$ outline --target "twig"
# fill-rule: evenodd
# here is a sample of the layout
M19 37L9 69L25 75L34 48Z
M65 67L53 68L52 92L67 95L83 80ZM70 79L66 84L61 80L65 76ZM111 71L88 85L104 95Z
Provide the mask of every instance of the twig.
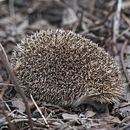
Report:
M17 34L16 21L15 11L14 6L14 0L9 0L9 6L10 16L13 21L12 22L13 29L15 33L16 34Z
M125 118L120 122L120 125L119 123L118 128L123 124L126 122L130 121L130 116L129 116ZM124 129L119 129L122 130Z
M25 95L23 91L19 86L14 74L10 67L10 65L5 51L1 44L0 45L0 56L1 60L3 63L7 71L7 72L10 76L10 78L12 82L16 87L17 90L21 96L25 104L27 113L28 114L29 124L31 128L31 130L33 130L33 123L32 122L30 109Z
M89 30L89 31L96 28L100 28L100 27L105 25L106 22L112 14L115 9L117 2L115 2L112 8L109 12L101 22L97 23L94 25L89 26L88 29L88 30L84 31L79 34L84 35L89 32L87 31Z
M128 82L130 83L130 79L127 71L126 68L124 61L124 52L126 47L128 43L128 41L125 41L121 49L121 53L120 58L121 56L121 62L125 76Z
M129 107L130 105L129 101L128 103L121 106L119 106L119 109L127 107Z
M21 117L14 119L14 118L9 122L14 123L16 123L14 124L21 122L28 122L28 119L24 116L22 117ZM32 118L33 121L38 123L42 126L45 126L45 124L41 123L38 119L34 118ZM3 125L7 125L8 124L7 120ZM15 117L16 117L16 116L15 115ZM14 130L14 129L13 128L13 130Z
M3 101L3 102L8 110L10 113L11 111L11 110L9 106L6 102Z
M119 129L120 130L129 130L126 128L130 128L130 124L127 125Z
M128 116L122 120L118 126L120 126L124 124L125 123L130 121L130 116Z
M117 36L117 40L119 38L125 34L127 34L130 29L130 27L129 27Z
M116 39L119 34L120 18L120 16L122 5L122 0L118 0L117 7L117 8L114 19L113 32L113 42L116 43Z
M21 122L27 122L28 121L27 116L27 115L18 110L14 110L7 115L9 116L13 119L9 122L14 123L16 123L14 124ZM46 124L44 122L44 124L39 120L36 118L32 118L32 119L34 122L33 122L35 126L35 121L36 122L41 126L48 127L44 125ZM7 122L6 122L2 125L6 125L9 123ZM19 114L20 114L20 115L19 116Z
M14 86L14 84L2 83L0 83L0 86Z
M127 24L128 24L129 27L130 25L130 21L129 17L128 17L124 14L122 14L122 16Z
M120 18L120 17L122 6L122 0L118 0L117 4L117 8L114 19L113 30L113 40L114 46L114 50L117 54L117 50L115 46L117 38L119 34Z
M8 115L5 110L3 105L4 105L2 101L0 104L0 107L2 111L4 116L5 116L9 126L10 130L16 130L15 126L12 124L8 116Z
M61 111L66 112L68 111L64 109L57 105L49 104L44 104L45 107L53 107L60 110Z
M40 109L36 103L32 95L30 95L31 98L38 111L42 117L44 121L47 126L48 128L49 126L49 125L46 119L42 113Z

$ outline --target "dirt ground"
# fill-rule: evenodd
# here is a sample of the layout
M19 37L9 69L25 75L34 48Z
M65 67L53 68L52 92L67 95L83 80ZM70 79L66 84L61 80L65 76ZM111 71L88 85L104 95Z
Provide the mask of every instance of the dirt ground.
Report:
M0 0L0 42L4 49L5 50L0 50L0 115L0 129L3 130L17 130L15 129L26 130L32 129L39 130L106 130L130 130L130 76L130 31L130 0L63 0ZM10 60L12 52L15 47L26 35L30 35L39 30L56 29L60 28L67 30L71 30L74 32L78 33L87 38L90 39L106 50L118 63L122 74L122 78L123 84L126 88L125 95L121 102L117 104L110 105L109 113L102 113L86 108L81 108L75 111L71 110L67 110L58 106L41 102L33 102L29 101L26 104L26 99L24 99L24 96L20 96L21 91L18 89L16 92L15 85L15 79L11 69L9 69L10 64L4 59L3 51L7 55L9 60ZM29 106L30 109L25 107ZM14 81L13 83L10 81ZM31 108L31 112L29 111Z

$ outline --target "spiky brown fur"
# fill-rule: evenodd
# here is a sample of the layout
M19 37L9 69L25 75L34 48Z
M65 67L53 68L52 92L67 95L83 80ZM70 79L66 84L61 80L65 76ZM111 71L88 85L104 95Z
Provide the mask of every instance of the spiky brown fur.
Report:
M12 63L14 67L17 63L21 64L19 69L17 70L16 75L21 86L25 87L25 91L28 96L30 92L36 100L46 101L50 103L59 105L64 106L68 104L72 104L76 101L85 96L85 98L92 97L93 99L102 103L109 103L118 101L121 96L123 91L122 84L120 79L118 67L112 57L96 44L89 40L81 36L70 31L58 30L48 30L46 31L40 31L31 36L27 38L22 42L18 45L19 51L14 51L12 58Z

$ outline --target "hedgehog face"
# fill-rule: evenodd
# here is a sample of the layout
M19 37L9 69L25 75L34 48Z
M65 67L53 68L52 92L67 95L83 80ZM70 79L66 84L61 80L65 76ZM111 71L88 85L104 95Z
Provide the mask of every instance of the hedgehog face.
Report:
M96 44L89 40L84 38L81 36L70 31L66 32L63 30L48 30L46 31L40 31L29 37L19 44L19 51L14 51L11 62L12 62L12 66L16 66L17 63L20 63L20 68L16 71L16 75L21 86L26 87L25 92L27 96L31 93L36 100L46 101L46 102L58 105L63 105L71 104L76 101L84 95L87 95L87 97L93 97L93 99L102 103L109 103L118 101L122 94L123 90L121 81L119 75L119 71L117 66L112 57Z

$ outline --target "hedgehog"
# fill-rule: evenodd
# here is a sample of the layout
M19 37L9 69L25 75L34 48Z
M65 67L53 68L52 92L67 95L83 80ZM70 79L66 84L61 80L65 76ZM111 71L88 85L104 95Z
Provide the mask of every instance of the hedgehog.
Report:
M39 31L30 36L28 36L22 41L17 46L18 50L14 50L11 60L11 64L13 68L19 65L19 66L15 71L16 76L19 83L22 88L24 88L24 91L27 97L30 97L30 93L34 98L35 100L42 101L56 105L63 106L71 106L76 107L83 104L87 103L89 100L98 102L102 104L105 103L112 103L119 102L122 96L123 92L123 88L119 69L117 64L114 60L104 49L100 47L95 43L88 39L83 37L82 36L71 31L65 31L61 29L55 30L45 30Z

